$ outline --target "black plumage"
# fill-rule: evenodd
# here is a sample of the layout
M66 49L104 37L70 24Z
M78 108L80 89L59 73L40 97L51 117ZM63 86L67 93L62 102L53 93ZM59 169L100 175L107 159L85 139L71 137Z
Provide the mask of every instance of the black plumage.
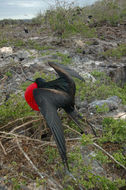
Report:
M64 134L61 121L58 115L57 110L59 108L63 108L75 122L79 127L79 123L77 119L78 116L74 108L75 102L75 94L76 90L75 83L71 76L73 76L80 79L80 80L84 81L84 80L78 73L67 67L59 64L60 63L49 62L49 65L55 69L59 76L60 77L52 81L47 82L43 79L42 78L38 78L34 81L37 83L38 88L34 89L33 91L33 95L36 102L40 110L46 121L48 126L51 130L57 145L60 154L63 162L66 168L68 169L66 150Z
M25 27L24 30L25 33L29 33L28 29Z

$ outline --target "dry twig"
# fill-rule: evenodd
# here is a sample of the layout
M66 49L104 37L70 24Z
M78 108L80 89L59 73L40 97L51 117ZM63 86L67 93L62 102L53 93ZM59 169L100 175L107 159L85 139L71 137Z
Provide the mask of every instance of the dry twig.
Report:
M18 138L14 138L16 139L16 144L17 142L18 147L24 156L30 164L32 167L41 178L42 180L44 177L44 175L40 173L38 169L33 163L28 156L24 151L20 145L19 140L18 142Z
M72 128L65 124L62 125L66 127L75 133L79 135L81 135L81 133Z
M11 132L12 133L18 129L19 129L32 123L37 122L41 120L41 118L40 118L36 120L29 121L19 126L18 126L9 132Z
M13 132L18 129L27 125L33 122L33 121L36 122L40 120L41 119L36 119L38 120L33 120L29 122L25 123L24 124L17 127L9 133L0 131L1 134L6 135L4 138L16 138L14 137L19 138L17 137L22 138L23 138L27 140L30 140L35 141L41 143L41 147L42 146L50 145L53 146L56 144L53 142L49 142L41 141L37 139L32 139L32 138L21 135L14 134ZM94 146L99 149L103 152L111 159L117 164L121 167L126 170L126 167L119 162L110 154L100 146L96 143L93 143ZM75 130L70 128L70 127L66 125L66 127L73 131L74 132L80 135L81 136L82 136L79 132ZM66 141L79 140L81 139L79 138L75 138L71 139L66 139ZM3 146L1 146L4 152ZM6 136L8 135L9 137Z
M111 155L105 150L100 146L98 144L94 143L93 144L94 146L99 149L103 152L109 157L111 158L109 159L111 159L120 166L124 169L126 170L126 167L119 162Z
M14 125L16 122L21 121L28 119L39 118L39 116L29 116L27 117L19 118L11 122L10 122L2 127L0 128L1 130L11 125Z
M0 145L5 155L7 155L7 153L3 145L2 146L2 142L0 140Z
M16 142L18 146L18 147L24 156L30 164L35 171L40 177L42 179L46 177L47 177L47 179L48 183L54 186L55 190L59 190L64 188L53 179L51 178L52 179L48 179L50 178L47 174L41 173L40 172L36 166L34 164L29 157L24 151L21 146L17 138L16 137Z

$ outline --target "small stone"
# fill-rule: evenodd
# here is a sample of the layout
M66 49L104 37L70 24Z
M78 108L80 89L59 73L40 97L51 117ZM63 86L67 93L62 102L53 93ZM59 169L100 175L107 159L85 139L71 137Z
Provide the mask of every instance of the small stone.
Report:
M11 55L13 53L13 49L10 47L2 47L4 48L0 48L0 53L3 54L7 54Z
M20 50L14 54L18 59L19 61L23 61L25 59L29 58L31 56L29 52L24 50Z

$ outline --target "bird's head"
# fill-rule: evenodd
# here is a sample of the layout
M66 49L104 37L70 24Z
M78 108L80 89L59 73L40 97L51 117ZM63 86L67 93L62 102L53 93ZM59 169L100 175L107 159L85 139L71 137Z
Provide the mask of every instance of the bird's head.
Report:
M32 82L36 83L38 88L41 88L42 86L46 81L45 80L41 78L37 78L34 80L27 78L25 79L28 80Z
M42 86L45 82L45 80L41 78L37 78L35 81L36 85L37 83L38 88L41 88Z

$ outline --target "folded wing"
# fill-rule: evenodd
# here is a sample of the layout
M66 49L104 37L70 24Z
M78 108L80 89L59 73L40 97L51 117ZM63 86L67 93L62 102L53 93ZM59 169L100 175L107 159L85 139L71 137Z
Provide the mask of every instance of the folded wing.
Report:
M33 94L36 102L39 107L40 111L44 117L46 121L48 126L51 130L55 140L60 154L63 161L66 166L68 166L67 161L66 150L64 134L62 126L61 121L57 113L57 108L68 103L69 99L68 95L64 93L63 94L57 90L51 89L43 89L39 88L41 89L34 89Z

